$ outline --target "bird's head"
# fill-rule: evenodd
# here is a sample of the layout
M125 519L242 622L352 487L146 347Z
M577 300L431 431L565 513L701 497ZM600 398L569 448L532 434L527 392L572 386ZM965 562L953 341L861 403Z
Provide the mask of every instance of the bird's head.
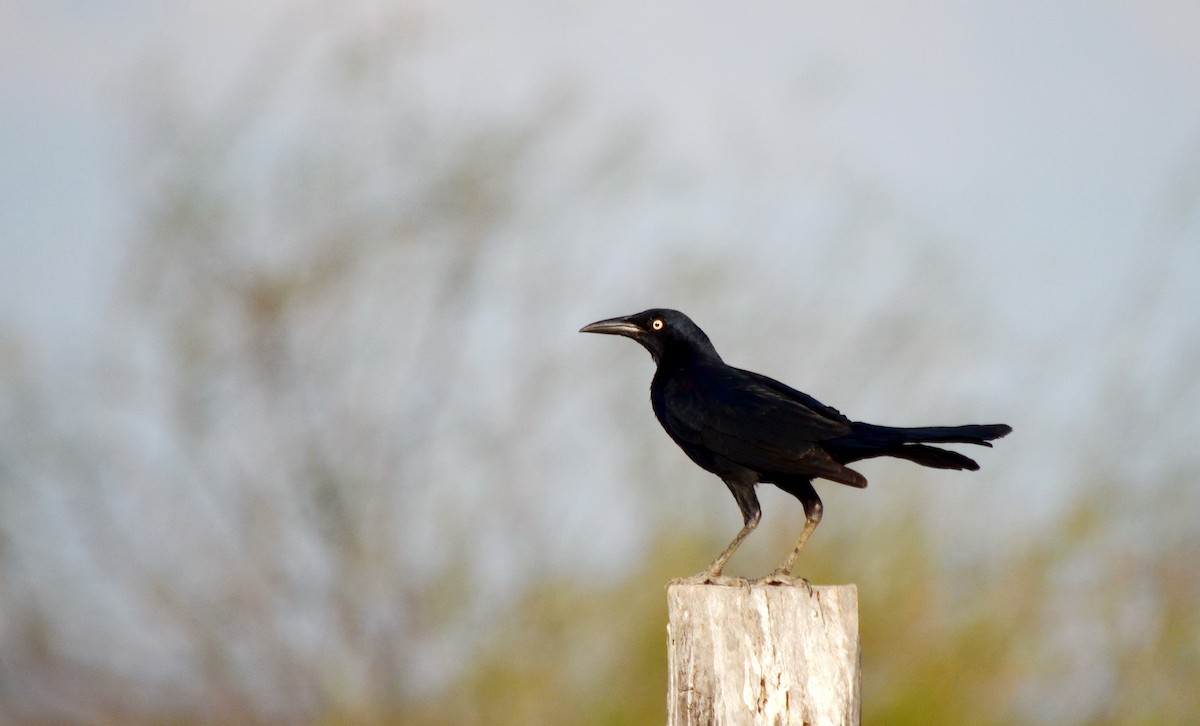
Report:
M582 327L579 332L619 335L635 340L648 350L657 364L674 360L701 361L720 361L720 357L708 337L690 318L676 310L655 308L631 315L598 321Z

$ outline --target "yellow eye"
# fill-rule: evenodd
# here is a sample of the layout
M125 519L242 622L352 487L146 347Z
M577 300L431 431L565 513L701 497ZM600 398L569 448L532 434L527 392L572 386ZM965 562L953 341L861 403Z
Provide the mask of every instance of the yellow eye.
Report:
M652 329L656 331L661 330L664 326L664 321L661 319L654 319L651 324Z

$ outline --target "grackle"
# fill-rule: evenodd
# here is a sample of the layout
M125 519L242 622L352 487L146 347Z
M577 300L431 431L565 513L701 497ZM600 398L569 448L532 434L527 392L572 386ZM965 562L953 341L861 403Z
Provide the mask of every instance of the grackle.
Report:
M762 514L755 490L757 483L770 483L801 500L807 521L785 563L759 582L771 584L788 584L796 558L822 517L822 504L811 482L817 477L859 488L867 487L867 479L844 465L867 458L889 456L940 469L977 470L976 462L960 453L928 445L935 443L963 443L991 446L988 442L1010 433L1012 427L1002 424L901 428L857 422L808 395L765 376L725 364L705 333L683 313L667 309L652 309L637 314L603 320L584 326L579 332L619 335L635 340L649 351L657 367L651 386L651 403L656 416L670 437L696 464L720 477L731 491L743 516L744 526L705 571L683 582L718 583L723 566L759 522Z

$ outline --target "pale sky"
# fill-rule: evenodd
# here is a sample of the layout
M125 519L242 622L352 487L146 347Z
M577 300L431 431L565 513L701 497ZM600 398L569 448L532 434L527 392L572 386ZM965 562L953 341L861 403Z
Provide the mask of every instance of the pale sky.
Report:
M424 23L429 102L450 116L467 110L497 114L530 102L554 83L572 83L593 103L647 121L661 149L719 169L738 153L727 145L731 125L780 147L789 126L803 119L814 136L780 151L782 163L813 148L911 207L936 232L977 241L976 253L994 257L991 275L1024 274L1022 259L1036 256L1047 277L1081 272L1103 287L1122 277L1160 227L1163 199L1200 161L1200 8L1187 2L963 4L954 2L801 4L785 3L530 3L462 2L413 7ZM4 131L0 141L0 325L52 347L86 333L101 305L128 214L123 147L138 79L164 58L180 69L199 102L235 81L281 21L312 29L339 13L342 6L308 2L306 12L282 12L288 3L243 4L16 2L0 5L0 99ZM1016 300L1018 319L1033 322L1044 312L1046 300ZM370 23L387 5L357 4L350 11ZM772 159L748 159L768 172Z

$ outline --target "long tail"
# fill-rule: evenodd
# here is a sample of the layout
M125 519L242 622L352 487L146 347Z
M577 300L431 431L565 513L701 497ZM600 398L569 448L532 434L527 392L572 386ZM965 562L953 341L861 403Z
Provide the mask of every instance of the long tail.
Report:
M976 470L980 467L974 460L960 453L927 445L933 443L964 443L991 447L990 441L1005 436L1013 430L1008 425L1000 424L905 428L884 426L855 422L846 436L824 442L824 446L836 460L843 464L863 459L884 456L906 459L925 466L944 469Z

